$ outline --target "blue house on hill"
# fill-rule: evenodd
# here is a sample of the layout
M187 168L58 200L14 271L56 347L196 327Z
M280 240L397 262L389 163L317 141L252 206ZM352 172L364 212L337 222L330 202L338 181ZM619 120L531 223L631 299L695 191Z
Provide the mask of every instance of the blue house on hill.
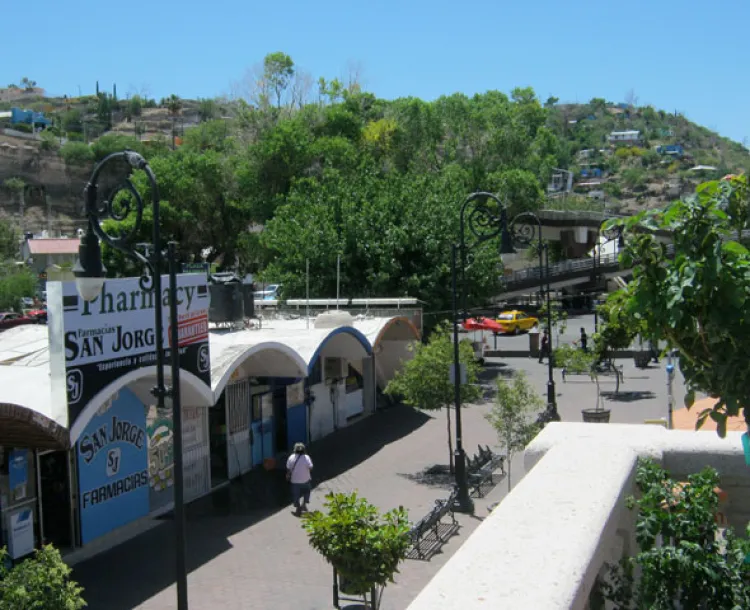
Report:
M31 110L25 110L15 107L11 109L11 119L10 117L11 124L26 124L36 126L42 126L46 128L52 125L52 121L44 116L44 114L40 112L35 112Z

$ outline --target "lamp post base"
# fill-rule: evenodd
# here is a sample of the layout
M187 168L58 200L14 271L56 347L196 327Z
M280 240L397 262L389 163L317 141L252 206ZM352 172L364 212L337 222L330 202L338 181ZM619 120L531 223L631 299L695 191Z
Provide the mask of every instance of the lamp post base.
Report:
M455 449L454 456L456 485L458 494L457 497L457 507L460 512L468 514L474 514L474 503L469 493L466 466L466 456L463 448Z

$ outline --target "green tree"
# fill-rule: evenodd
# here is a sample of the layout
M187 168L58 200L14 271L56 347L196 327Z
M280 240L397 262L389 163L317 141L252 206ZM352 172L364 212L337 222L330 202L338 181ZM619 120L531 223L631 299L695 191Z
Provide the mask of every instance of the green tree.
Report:
M281 108L282 98L294 77L295 71L294 62L290 56L282 52L274 52L265 56L263 63L263 77L269 88L273 91L276 101L276 105L277 109Z
M183 103L181 99L175 94L171 94L165 101L163 105L168 109L169 114L173 117L177 117L181 112L183 107Z
M545 408L545 402L529 382L524 372L518 372L513 377L512 381L508 381L499 376L496 381L497 394L491 411L486 417L498 434L499 445L505 450L506 455L508 490L511 491L511 467L514 454L524 449L540 430L540 426L535 423L534 416Z
M22 221L25 213L25 197L26 183L21 178L15 177L4 179L3 186L17 195L19 204L19 211Z
M512 214L528 211L534 212L540 208L544 198L544 193L536 176L531 172L520 169L510 169L491 174L489 178L494 190L510 207Z
M750 552L750 544L747 539L737 537L730 528L720 531L716 520L719 498L715 490L719 484L719 475L711 467L688 477L687 483L681 483L670 478L667 472L650 460L641 460L636 471L636 485L640 495L626 499L628 508L637 510L635 532L639 551L632 557L626 557L618 565L610 566L608 577L602 584L604 598L613 603L618 610L672 610L676 608L731 610L750 607L750 589L747 585L750 566L745 560Z
M127 101L126 110L125 109L127 120L141 116L143 108L144 102L140 95L135 94Z
M447 326L441 326L434 330L427 343L418 343L413 346L413 357L404 363L403 367L389 383L384 393L401 398L405 404L427 411L438 411L445 408L446 412L450 471L454 470L450 412L454 402L454 385L451 381L451 371L454 364L454 352L451 332ZM460 343L460 363L466 371L466 375L461 384L461 395L462 405L477 400L481 394L477 383L479 367L475 361L473 349L470 341L463 339Z
M12 310L21 312L22 306L21 299L25 297L33 297L38 284L35 275L28 269L24 267L19 268L14 264L10 264L0 267L0 311L7 311Z
M51 546L47 546L35 551L34 555L11 568L8 567L8 555L5 548L0 549L0 608L11 610L79 610L87 605L82 596L83 589L70 579L72 570L62 559L59 552Z
M709 415L716 422L719 436L726 435L726 418L743 412L746 421L750 422L750 400L746 381L750 376L750 361L746 356L750 348L750 317L746 314L750 293L750 252L738 237L741 231L748 228L748 186L746 177L740 176L702 184L694 196L673 203L664 210L645 211L627 219L610 222L610 226L622 225L626 232L626 248L620 259L626 268L633 268L633 278L625 290L625 297L620 309L624 314L644 323L646 337L666 339L669 345L679 351L679 364L688 388L685 403L692 406L697 391L719 399L713 408L704 410L698 419L699 428ZM671 232L674 252L668 256L667 247L657 239L656 231Z
M201 99L199 102L199 107L198 111L200 119L203 122L210 121L218 117L219 109L214 99Z
M0 220L0 263L10 260L14 260L18 257L19 251L19 235L14 226L5 220Z
M376 586L376 599L371 607L375 610L380 607L381 592L387 583L392 582L400 564L405 558L410 545L409 532L410 526L406 510L402 507L380 514L377 508L355 492L350 494L338 493L327 493L325 504L326 512L314 511L303 515L302 522L312 547L321 554L347 584L347 592L363 596Z

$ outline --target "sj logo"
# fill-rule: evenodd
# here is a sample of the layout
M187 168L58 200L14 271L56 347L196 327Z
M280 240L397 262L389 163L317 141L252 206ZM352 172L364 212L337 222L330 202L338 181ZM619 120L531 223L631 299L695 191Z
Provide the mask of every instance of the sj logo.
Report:
M209 347L206 345L202 345L199 350L198 357L198 372L204 373L209 370L210 364Z
M76 404L80 399L83 392L83 375L81 371L77 369L72 369L67 374L66 380L68 399L69 404Z
M107 463L106 468L107 476L110 477L117 475L119 471L121 458L121 448L113 448L108 451L107 458Z

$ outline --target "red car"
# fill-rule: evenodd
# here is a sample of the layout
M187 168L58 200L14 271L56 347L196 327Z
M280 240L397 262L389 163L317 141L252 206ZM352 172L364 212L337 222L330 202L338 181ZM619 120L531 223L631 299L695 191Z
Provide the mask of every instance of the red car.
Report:
M38 323L36 318L29 317L13 312L0 313L0 332L20 325L33 324Z
M32 310L27 312L26 316L33 319L37 323L47 323L47 308L42 308L40 309Z

